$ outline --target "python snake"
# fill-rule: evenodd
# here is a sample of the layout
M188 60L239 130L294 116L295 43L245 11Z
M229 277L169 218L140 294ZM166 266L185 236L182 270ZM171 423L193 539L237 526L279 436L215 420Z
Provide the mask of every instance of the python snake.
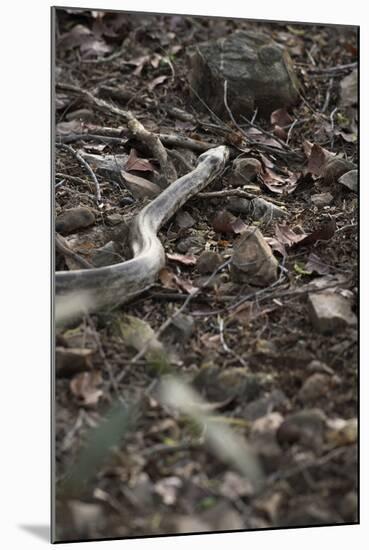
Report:
M64 317L76 316L106 308L111 308L124 303L146 290L155 282L158 273L165 263L165 254L164 249L157 235L159 228L191 197L198 193L222 172L229 157L229 149L225 146L218 146L207 151L200 156L196 168L171 184L152 201L143 208L134 220L130 232L130 236L133 258L117 264L97 268L68 271L58 271L55 275L55 298L56 318L60 320Z

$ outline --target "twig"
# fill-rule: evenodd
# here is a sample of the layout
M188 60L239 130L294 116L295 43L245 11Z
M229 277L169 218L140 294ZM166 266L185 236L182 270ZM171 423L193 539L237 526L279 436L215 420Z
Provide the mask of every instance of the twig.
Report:
M70 91L86 97L95 107L105 113L112 114L118 117L126 123L131 136L141 140L150 150L158 161L167 184L177 179L177 175L173 165L168 158L167 152L157 135L150 132L139 122L129 110L124 110L102 99L95 96L87 90L68 84L57 83L57 87L62 90L66 91Z
M289 127L287 136L286 141L286 145L288 145L291 137L293 128L295 127L298 122L298 119L295 119Z
M56 251L57 251L65 256L69 256L70 257L83 268L93 268L94 266L71 249L64 239L57 233L55 236L55 247Z
M229 347L225 341L224 334L224 322L223 318L218 315L218 319L219 331L221 343L225 352L231 355L235 358L246 368L249 367L247 363L239 354Z
M323 68L308 68L308 71L312 73L325 74L330 74L356 68L357 66L357 62L347 64L334 66L335 67Z
M104 143L111 144L125 145L127 139L123 138L93 134L85 133L74 133L72 134L58 134L56 137L60 143L70 143L81 140L88 141L103 141Z
M323 114L327 109L329 104L331 92L334 80L332 76L329 81L329 83L327 89L325 100L322 108L321 111Z
M337 110L337 107L335 107L332 111L330 115L331 127L331 141L330 145L331 149L333 149L334 143L334 116Z
M73 155L85 168L88 172L93 180L95 185L95 190L97 204L101 202L101 192L99 183L96 176L91 167L85 159L69 145L58 143L55 144L55 146L67 151Z

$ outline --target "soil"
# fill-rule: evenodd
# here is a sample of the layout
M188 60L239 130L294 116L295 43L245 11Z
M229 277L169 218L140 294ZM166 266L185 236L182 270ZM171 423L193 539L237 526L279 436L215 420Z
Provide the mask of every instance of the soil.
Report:
M129 172L161 186L160 166L145 145L127 135L127 126L112 113L99 111L86 97L58 85L68 84L86 90L131 113L152 133L182 135L202 142L230 146L232 159L250 157L260 161L263 170L239 189L284 209L285 219L255 218L249 213L233 214L247 225L257 227L268 241L281 267L277 284L259 287L233 281L229 264L220 270L208 285L203 260L197 270L197 260L204 251L212 251L215 268L230 258L241 224L227 221L222 228L213 221L229 206L227 197L193 197L158 233L167 254L167 264L154 286L129 303L56 328L57 351L55 401L56 540L62 541L278 527L357 523L357 326L345 321L323 333L313 324L307 296L319 282L350 301L352 313L357 314L358 195L338 182L337 174L324 175L324 159L335 154L357 166L357 97L341 91L357 62L358 37L356 28L157 15L141 15L56 9L56 144L75 132L93 134L95 138L80 137L68 143L76 151L98 155L129 155L140 159ZM245 120L215 119L213 114L193 101L187 81L187 48L203 41L227 35L237 29L260 30L288 49L302 87L300 104L267 120L254 115L254 127ZM84 165L68 149L57 147L55 162L55 216L80 206L93 212L92 225L62 235L74 254L93 264L97 249L109 244L119 262L129 258L129 223L149 199L132 193L121 176L93 168L100 187L101 199L97 200L94 181ZM226 426L242 441L247 441L264 475L259 488L220 453L207 446L207 421ZM125 338L121 327L129 315L148 324L155 333L180 308L193 290L198 289L183 309L159 336L160 362L153 361L147 353L134 360L140 346ZM185 381L201 395L210 419L188 415L179 402L177 409L162 401L158 388L170 373ZM179 176L188 172L200 153L181 147L172 159ZM224 173L206 191L235 189L230 161ZM55 269L75 269L76 258L57 249ZM301 235L316 235L304 242L281 241L281 226ZM322 206L311 200L312 195L329 192L333 198ZM259 144L250 146L246 138L252 136ZM117 402L122 408L114 417Z

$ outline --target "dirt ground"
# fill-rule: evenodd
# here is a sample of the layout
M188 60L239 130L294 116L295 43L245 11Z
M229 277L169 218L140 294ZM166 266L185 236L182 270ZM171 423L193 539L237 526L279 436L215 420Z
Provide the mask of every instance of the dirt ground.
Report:
M55 23L56 143L69 146L55 148L55 213L57 217L70 208L86 207L94 214L95 224L65 235L65 242L79 258L94 263L96 250L113 241L118 262L129 258L129 223L151 197L135 194L124 181L94 169L102 196L97 200L95 182L71 149L95 155L129 155L132 175L156 184L161 170L147 147L127 134L125 124L71 88L86 90L123 110L129 110L150 132L188 137L199 142L230 146L234 157L258 159L261 169L254 179L236 188L285 210L282 220L236 212L228 196L194 197L158 232L168 258L156 284L134 300L109 312L95 313L56 329L55 431L56 540L77 540L278 527L356 523L357 519L357 326L351 319L357 315L358 194L323 172L326 158L335 154L357 166L357 96L345 85L355 69L358 54L356 29L350 28L172 16L57 10ZM188 83L187 48L197 43L227 35L237 29L261 30L289 50L302 89L299 104L268 119L255 116L252 127L246 120L218 122L207 109L192 100ZM263 483L258 489L229 461L207 445L204 423L162 402L157 389L167 374L177 375L201 395L209 422L226 426L242 441L247 441L263 473ZM203 258L217 266L229 259L244 224L259 228L282 267L277 284L260 287L234 281L228 264L210 280ZM350 317L324 332L314 323L309 298L321 285L350 302ZM186 305L157 337L162 355L158 365L146 354L139 355L141 330L157 331L186 301ZM183 146L170 156L179 176L188 172L188 164L196 162L199 152ZM230 161L223 175L207 188L207 192L236 189ZM128 424L115 430L113 408L118 401L127 412ZM74 269L76 258L56 250L56 269ZM138 343L124 332L125 322L137 319ZM330 192L324 205L311 197ZM247 134L257 140L258 145L247 145Z

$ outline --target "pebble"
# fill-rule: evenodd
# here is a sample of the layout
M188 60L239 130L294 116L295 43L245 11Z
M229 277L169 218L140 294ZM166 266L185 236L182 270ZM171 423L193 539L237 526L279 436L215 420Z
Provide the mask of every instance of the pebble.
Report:
M353 163L347 160L342 158L335 157L327 162L323 170L323 176L325 184L331 184L336 183L341 176L347 172L355 169L357 167Z
M351 309L351 301L341 295L330 292L322 292L308 295L309 316L314 327L321 333L327 333L342 329L348 326L355 326L357 322L356 316Z
M322 397L327 395L330 389L330 385L331 379L328 375L320 373L315 373L309 376L302 386L298 393L299 400L306 404L317 400Z
M177 250L181 253L185 253L190 251L193 253L197 253L204 247L205 243L205 238L199 235L191 235L184 238L177 242Z
M297 443L301 444L305 446L314 448L322 444L325 425L325 414L319 409L304 409L288 416L281 425L277 431L277 438L278 442L281 446L290 445Z
M223 262L221 255L213 251L203 251L198 259L196 266L199 273L204 274L209 274L214 272Z
M234 186L244 185L253 181L254 181L261 172L262 168L261 162L256 159L252 158L242 158L240 159L235 159L232 166L232 171L230 181L230 183Z
M81 229L88 227L95 223L95 215L89 208L85 207L77 207L65 211L57 216L55 223L55 231L63 235L67 235Z
M322 207L327 206L331 204L334 198L332 194L328 192L324 193L321 193L312 195L311 197L311 201L314 205L318 207Z

